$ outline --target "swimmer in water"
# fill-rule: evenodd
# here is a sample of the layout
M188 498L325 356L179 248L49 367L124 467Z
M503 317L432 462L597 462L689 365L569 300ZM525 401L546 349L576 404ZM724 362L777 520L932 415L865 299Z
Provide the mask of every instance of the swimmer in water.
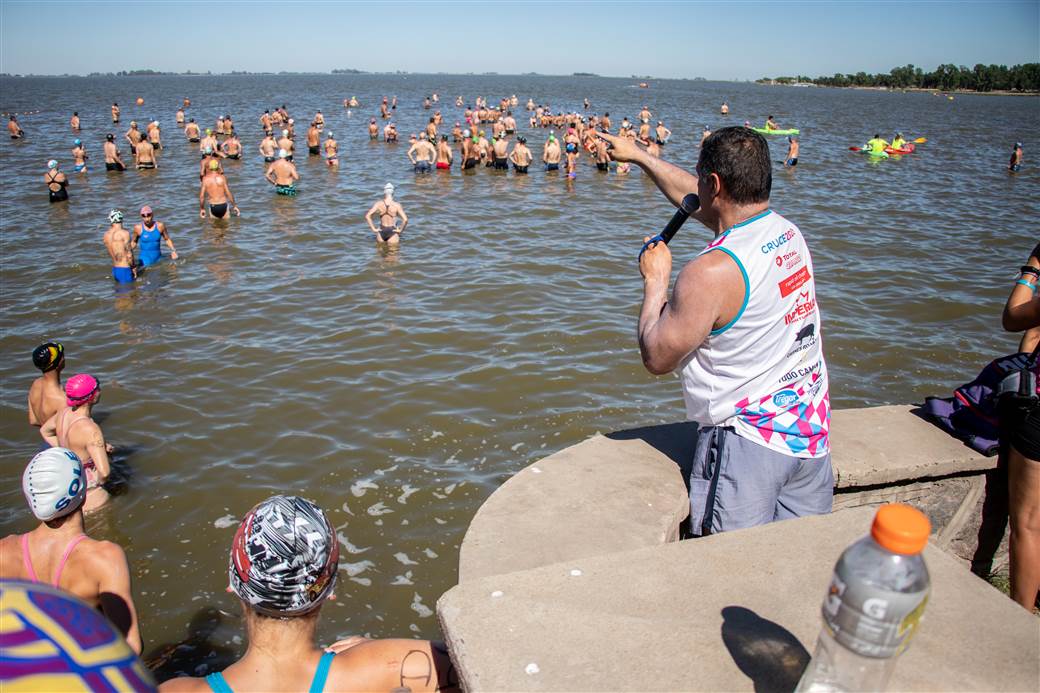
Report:
M558 171L562 154L560 146L554 134L551 132L543 148L543 161L546 171Z
M334 138L333 134L330 130L327 134L326 139L323 145L326 163L330 167L337 167L339 162L338 153L338 143Z
M306 133L306 141L308 148L308 154L311 156L316 156L320 155L320 131L316 122L312 121Z
M376 140L378 137L378 127L374 118L371 118L368 127L369 140Z
M241 659L205 678L180 677L163 683L163 693L208 693L212 691L409 691L413 693L458 693L458 678L443 644L411 639L371 640L356 635L323 648L314 645L321 608L337 591L341 594L349 589L337 581L340 557L336 530L320 507L300 497L278 495L267 499L249 511L233 536L226 574L221 583L237 596L243 614L248 646ZM199 669L194 663L182 667L189 671ZM356 595L348 594L346 602L352 604Z
M112 446L106 444L102 431L91 415L93 406L101 399L101 387L97 379L87 374L76 374L65 383L66 406L43 423L40 430L43 440L53 448L66 448L72 451L83 465L86 478L86 496L83 506L84 512L92 511L107 502L109 494L103 487L110 474L109 453L113 451Z
M65 395L61 379L61 373L65 366L65 358L63 345L57 342L47 342L35 348L32 353L32 359L35 366L42 374L33 381L28 394L28 421L31 426L40 427L43 423L65 407Z
M136 150L136 145L143 139L143 135L139 130L136 121L131 121L129 130L123 135L128 142L132 151Z
M704 142L711 136L712 132L707 124L703 129L700 141L698 146L703 146Z
M408 223L408 218L401 205L393 199L394 187L390 182L384 186L384 197L373 204L366 214L365 219L375 236L377 245L387 244L389 246L395 246L399 244L400 236L404 231ZM379 229L374 225L372 217L378 213L380 220ZM399 229L397 226L397 220L399 216L402 223Z
M206 218L205 204L208 196L210 215L215 218L224 218L228 212L229 202L232 213L236 216L240 216L240 211L228 186L226 177L220 171L219 161L214 160L210 162L208 171L201 181L199 195L199 218Z
M594 144L595 148L596 166L598 171L605 172L609 172L609 166L610 160L608 147L606 141L601 138L595 138Z
M480 153L478 145L478 137L475 135L471 135L471 130L467 129L463 132L463 139L461 145L462 170L467 170L475 168L479 164L480 158Z
M19 124L15 115L10 115L7 126L11 140L19 139L24 137L24 133Z
M146 139L142 139L135 145L134 152L135 164L137 169L158 169L158 164L154 147L151 142Z
M789 148L785 161L784 166L790 169L798 165L799 145L797 138L788 136Z
M78 132L80 129L80 119L78 115L78 112L74 112L70 120L70 127L74 132Z
M396 126L393 122L389 122L384 128L383 133L385 143L397 143L398 139L398 133Z
M277 143L272 133L267 133L259 146L259 151L263 157L264 162L269 164L276 160L277 149Z
M723 115L728 115L729 111L729 107L727 102L723 102L720 109L720 113Z
M110 225L103 237L103 241L112 261L112 277L118 283L130 283L136 279L136 265L134 261L130 233L123 227L124 213L119 210L112 210L108 217Z
M526 144L526 137L522 136L518 136L515 144L509 156L509 161L512 162L515 173L523 175L528 173L528 167L533 160L533 156Z
M413 171L418 174L427 173L431 172L433 160L437 157L437 152L434 146L428 139L427 132L422 132L419 139L409 148L407 155L413 166Z
M672 133L670 130L663 125L663 121L658 120L655 130L656 138L656 144L663 147L667 142Z
M185 122L185 114L183 108L179 107L176 112L175 117L175 121L178 127L183 127Z
M199 151L205 153L208 149L219 152L220 148L219 141L213 133L212 129L207 128L204 136L199 143Z
M176 260L178 256L165 224L154 219L152 207L146 205L139 210L142 222L134 226L131 249L135 249L140 245L139 260L139 267L146 267L157 263L162 259L161 246L161 241L165 241L171 252L171 259Z
M509 167L509 156L508 143L504 131L498 133L491 146L491 152L493 159L493 165L494 169L508 171Z
M117 103L113 102L111 109L111 113L112 121L114 124L119 122L120 118L120 109Z
M1016 173L1020 171L1021 166L1023 159L1023 147L1021 142L1016 142L1009 161L1008 170L1010 172Z
M74 139L74 148L70 151L74 159L74 171L78 173L86 173L88 170L86 162L88 156L80 139Z
M19 535L9 535L0 541L0 578L52 585L79 598L106 616L134 652L141 653L142 643L131 585L131 576L124 550L114 542L96 540L87 536L84 520L90 475L74 450L59 447L42 451L32 458L22 474L22 487L25 498L39 524L29 532ZM83 437L83 430L94 428L100 438L100 430L91 420L89 426L75 426L82 418L69 422L73 437ZM75 631L81 627L81 615L69 621L76 624ZM81 646L74 645L69 651L81 652ZM67 637L69 642L76 643L75 637Z
M294 156L294 143L289 129L283 129L281 138L279 138L278 143L279 149L282 150L286 153L284 158L289 162L293 162Z
M289 153L281 148L278 153L278 158L269 166L265 175L265 180L275 186L276 194L295 197L298 193L295 182L299 180L299 175L295 166L289 159Z
M147 127L147 138L156 151L162 149L160 130L158 121L151 121Z
M110 133L106 135L106 141L103 147L106 167L106 171L125 171L126 165L121 159L119 150L115 143L114 134Z
M448 143L448 139L447 135L442 135L437 146L436 155L436 169L441 170L449 170L453 161L453 154L451 148Z
M235 131L231 130L228 137L221 145L221 151L226 158L236 160L241 158L242 146L240 141Z
M67 200L69 196L67 191L68 181L66 176L60 169L59 163L55 160L50 160L47 165L49 170L44 174L44 178L49 194L49 199L51 203Z
M186 125L185 124L184 133L186 138L189 143L196 143L200 142L200 132L198 124L197 125L192 117Z

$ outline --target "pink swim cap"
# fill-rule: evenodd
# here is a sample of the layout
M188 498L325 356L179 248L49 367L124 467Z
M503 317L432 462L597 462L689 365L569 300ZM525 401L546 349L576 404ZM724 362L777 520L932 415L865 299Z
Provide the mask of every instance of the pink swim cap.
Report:
M92 376L88 374L76 374L67 381L65 387L67 406L78 406L83 404L90 400L99 388L99 382Z

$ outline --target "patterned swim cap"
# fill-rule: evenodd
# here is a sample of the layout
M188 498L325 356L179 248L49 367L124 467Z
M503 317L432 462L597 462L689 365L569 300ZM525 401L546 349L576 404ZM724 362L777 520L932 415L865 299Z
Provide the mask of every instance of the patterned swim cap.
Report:
M152 675L122 637L101 613L70 594L49 585L6 579L0 581L0 613L5 641L0 677L0 690L73 691L103 690L156 691Z
M109 222L113 224L120 223L124 220L124 215L122 211L118 210L112 210L108 217Z
M22 483L23 493L35 517L42 521L48 521L68 515L80 507L85 497L87 484L82 463L73 451L60 447L52 447L37 453L29 463L23 473Z
M274 617L297 616L314 610L330 595L336 584L339 552L336 533L321 509L309 501L298 497L277 495L270 498L254 507L244 518L234 536L229 564L229 584L235 594L259 613Z
M55 342L47 342L36 347L33 351L32 356L34 364L37 368L43 372L47 372L56 368L61 362L64 355L64 350L62 344Z

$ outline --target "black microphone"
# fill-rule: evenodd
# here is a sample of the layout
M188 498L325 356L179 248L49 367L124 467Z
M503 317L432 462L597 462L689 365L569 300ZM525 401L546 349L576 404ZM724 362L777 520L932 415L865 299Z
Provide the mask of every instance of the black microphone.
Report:
M644 244L639 254L640 259L645 251L657 243L662 242L666 244L671 240L687 219L699 209L700 204L698 195L694 193L688 193L681 201L677 210L660 234L656 235Z

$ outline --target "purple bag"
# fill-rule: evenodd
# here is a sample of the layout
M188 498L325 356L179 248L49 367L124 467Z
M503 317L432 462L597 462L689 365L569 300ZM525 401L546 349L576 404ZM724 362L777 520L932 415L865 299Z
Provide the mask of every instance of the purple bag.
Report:
M995 456L999 450L999 426L995 393L1004 377L1012 371L1023 369L1029 364L1032 354L1024 351L998 358L989 363L974 380L957 388L952 397L945 398L929 397L925 399L924 412L939 426L985 456Z

